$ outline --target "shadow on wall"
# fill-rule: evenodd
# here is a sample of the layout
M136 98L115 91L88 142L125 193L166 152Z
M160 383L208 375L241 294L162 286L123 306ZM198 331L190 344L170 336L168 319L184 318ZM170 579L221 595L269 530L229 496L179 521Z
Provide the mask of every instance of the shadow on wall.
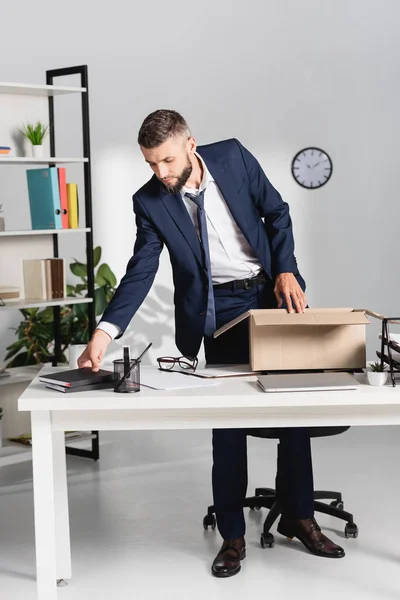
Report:
M111 343L107 355L107 361L122 357L121 348L127 344L130 348L130 352L132 357L138 356L148 343L152 341L153 345L147 356L143 360L143 364L155 364L157 356L168 354L172 354L176 353L176 348L174 342L175 337L174 316L174 312L172 298L172 290L163 285L154 285L149 295L133 318L123 337Z

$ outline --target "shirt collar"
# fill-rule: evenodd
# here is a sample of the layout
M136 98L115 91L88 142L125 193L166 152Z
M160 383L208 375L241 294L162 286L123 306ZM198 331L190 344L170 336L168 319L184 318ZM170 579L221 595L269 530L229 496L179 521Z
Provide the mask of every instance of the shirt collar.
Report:
M180 191L182 197L184 197L187 192L197 195L201 192L206 189L209 183L215 181L213 177L209 171L204 161L200 155L195 151L195 156L200 160L203 168L203 176L202 180L198 189L190 188L183 186Z

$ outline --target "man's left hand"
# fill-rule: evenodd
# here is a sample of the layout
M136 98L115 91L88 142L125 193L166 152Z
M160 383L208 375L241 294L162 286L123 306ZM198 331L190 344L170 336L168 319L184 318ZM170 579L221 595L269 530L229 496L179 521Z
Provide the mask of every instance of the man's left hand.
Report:
M298 313L304 313L306 306L306 297L295 277L293 273L282 273L277 276L275 282L274 293L278 303L278 308L282 308L284 300L286 303L287 311L292 314L294 311L293 304Z

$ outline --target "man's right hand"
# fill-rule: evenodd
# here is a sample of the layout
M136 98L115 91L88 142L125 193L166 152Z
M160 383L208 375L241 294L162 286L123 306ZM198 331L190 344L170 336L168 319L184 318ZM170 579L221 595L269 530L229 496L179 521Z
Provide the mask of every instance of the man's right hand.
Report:
M91 367L92 371L97 372L99 369L107 347L112 339L107 333L100 329L96 329L87 347L78 359L78 368Z

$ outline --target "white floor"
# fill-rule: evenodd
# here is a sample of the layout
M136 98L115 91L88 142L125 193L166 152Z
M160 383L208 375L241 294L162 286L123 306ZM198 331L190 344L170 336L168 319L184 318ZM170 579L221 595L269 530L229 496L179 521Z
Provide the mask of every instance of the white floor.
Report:
M399 600L400 596L400 429L392 428L353 428L345 435L313 441L314 468L316 488L342 490L347 509L353 512L360 531L358 539L344 539L344 523L325 516L318 518L326 533L346 548L346 558L339 560L321 559L308 554L297 541L289 542L277 534L274 549L260 549L259 540L262 519L267 511L247 513L247 557L238 576L224 580L216 579L210 575L210 565L221 543L218 532L203 531L202 520L211 499L211 435L209 431L177 432L103 433L101 437L101 461L97 463L73 457L68 458L73 578L67 587L59 589L58 595L61 600L155 599L187 600L255 599L259 598L325 600L350 599ZM31 463L0 468L0 599L36 600ZM271 485L274 480L276 445L273 441L249 438L249 492L256 486Z

